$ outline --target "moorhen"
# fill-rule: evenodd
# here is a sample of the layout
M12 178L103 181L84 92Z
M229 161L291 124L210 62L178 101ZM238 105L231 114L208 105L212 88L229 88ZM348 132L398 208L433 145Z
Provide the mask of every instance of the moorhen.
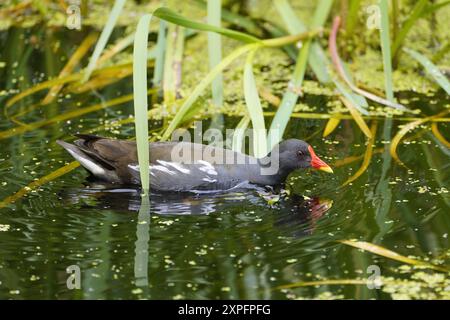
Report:
M310 167L331 173L332 169L316 155L311 146L302 140L291 139L280 142L266 157L260 159L229 150L201 144L185 142L160 142L150 143L150 184L152 189L166 191L227 190L233 188L248 185L276 185L282 183L291 172L297 169ZM122 184L140 184L139 167L138 163L136 143L131 141L111 139L93 135L79 135L79 139L72 144L60 140L56 142L63 147L90 172L97 178L111 183Z

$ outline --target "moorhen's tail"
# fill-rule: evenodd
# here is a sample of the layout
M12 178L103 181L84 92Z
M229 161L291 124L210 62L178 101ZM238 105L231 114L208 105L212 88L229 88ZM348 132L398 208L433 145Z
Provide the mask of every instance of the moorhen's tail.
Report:
M120 179L118 177L114 167L109 163L103 159L100 158L87 148L84 144L95 137L98 139L102 139L100 137L92 136L87 137L78 135L82 139L75 141L75 144L71 144L61 140L57 140L56 142L65 149L85 168L93 175L98 178L108 181L113 182L119 182Z

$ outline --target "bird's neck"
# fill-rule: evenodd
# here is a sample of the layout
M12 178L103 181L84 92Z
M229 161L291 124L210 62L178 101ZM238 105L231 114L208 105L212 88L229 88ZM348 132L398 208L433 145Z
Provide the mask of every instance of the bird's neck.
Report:
M280 166L280 162L271 158L270 155L262 158L257 159L257 163L252 169L251 180L250 182L259 184L272 185L283 183L289 174L291 172Z

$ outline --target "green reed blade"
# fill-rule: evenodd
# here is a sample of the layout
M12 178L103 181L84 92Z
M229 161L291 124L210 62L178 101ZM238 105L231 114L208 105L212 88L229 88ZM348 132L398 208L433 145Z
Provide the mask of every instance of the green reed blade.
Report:
M287 0L275 0L274 4L278 12L282 18L290 34L295 34L305 32L307 28L297 16ZM308 62L315 75L321 83L326 83L330 82L330 78L326 66L324 62L327 58L322 48L317 42L313 42L311 49L311 53ZM321 0L317 5L313 20L313 26L322 26L325 22L330 10L333 0Z
M178 26L174 24L170 24L168 28L168 32L166 42L164 64L164 69L162 82L163 82L164 103L167 107L174 103L176 97L175 88L175 82L173 69L174 63L174 57L175 45L179 30Z
M245 100L249 116L251 120L253 129L253 155L258 158L264 157L267 153L267 145L265 124L264 117L253 72L253 63L254 55L257 49L256 48L250 52L247 57L244 68L244 92Z
M339 92L352 103L359 112L365 115L369 114L367 110L361 105L361 102L366 100L360 100L359 98L360 96L348 91L344 84L343 84L339 81L333 77L332 79L334 84Z
M446 91L446 93L450 95L450 83L448 79L441 73L437 66L433 64L430 60L423 55L411 49L405 48L402 50L407 53L412 57L418 61L425 69L428 74Z
M322 50L318 44L311 52L310 47L315 45L310 38L303 44L298 56L294 72L287 91L284 95L279 108L271 124L268 142L269 150L281 140L300 93L300 88L303 81L308 61L313 70L321 82L326 82L329 77L326 68L326 57ZM293 10L286 0L276 0L275 4L280 14L283 18L287 26L291 32L304 30L305 28L301 22L296 16ZM331 8L333 0L320 0L315 11L312 24L312 28L320 27L324 24Z
M260 44L248 44L235 50L226 57L212 70L206 75L194 89L187 99L183 103L179 110L174 117L165 131L162 137L162 140L167 140L178 125L183 119L186 114L190 109L194 103L202 93L211 83L221 71L231 64L235 59L259 45Z
M220 35L215 33L209 32L208 35L208 47L209 65L211 71L222 59L222 50L221 39ZM208 24L218 27L220 27L221 21L221 0L208 0L207 11L207 20ZM213 104L217 107L222 106L223 102L223 81L222 72L212 81L212 96Z
M348 12L346 26L346 30L348 35L349 35L353 34L355 26L357 25L358 19L358 12L360 9L361 0L350 0L350 6Z
M249 125L250 119L248 115L244 115L236 127L233 134L232 143L232 149L233 151L242 153L244 152L243 145L244 140L245 136L245 131Z
M393 42L392 47L392 54L395 56L397 52L407 35L409 31L414 25L417 20L421 17L428 3L428 0L420 0L416 2L416 3L411 13L408 18L402 26ZM380 2L380 10L386 10L381 7L382 3Z
M149 154L148 131L148 119L147 115L148 111L147 92L147 51L149 27L152 17L149 13L140 18L137 27L135 35L133 54L133 87L134 103L135 125L137 149L141 183L144 195L147 194L150 186L149 177Z
M251 43L260 42L261 40L253 36L244 33L229 29L198 22L191 20L180 15L167 8L161 7L154 11L153 15L172 23L188 28L204 31L210 31L218 33L233 39L241 41L247 43Z
M221 18L225 21L238 26L244 29L249 33L258 35L262 34L261 29L251 18L235 13L225 8L221 8ZM202 0L193 0L194 4L203 9L207 9L207 4Z
M88 65L85 71L82 82L84 82L88 80L90 76L96 65L101 53L105 47L112 32L118 18L121 12L126 0L116 0L112 9L110 13L106 24L103 29L99 39L94 49L94 51L91 57Z
M389 22L389 9L388 0L380 0L379 3L381 13L380 38L382 51L383 61L383 67L385 79L385 92L387 100L394 102L394 98L392 76L392 62L390 41Z
M164 64L164 60L166 44L166 21L160 20L158 35L156 46L155 66L153 76L153 86L158 87L160 86L163 74Z

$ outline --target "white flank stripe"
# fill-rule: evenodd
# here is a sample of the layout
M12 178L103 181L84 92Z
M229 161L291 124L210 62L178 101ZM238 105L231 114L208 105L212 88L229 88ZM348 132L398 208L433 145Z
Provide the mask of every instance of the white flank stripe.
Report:
M181 164L173 162L169 162L161 160L157 160L157 162L166 167L170 166L179 171L182 173L186 174L190 174L190 170L185 168Z

